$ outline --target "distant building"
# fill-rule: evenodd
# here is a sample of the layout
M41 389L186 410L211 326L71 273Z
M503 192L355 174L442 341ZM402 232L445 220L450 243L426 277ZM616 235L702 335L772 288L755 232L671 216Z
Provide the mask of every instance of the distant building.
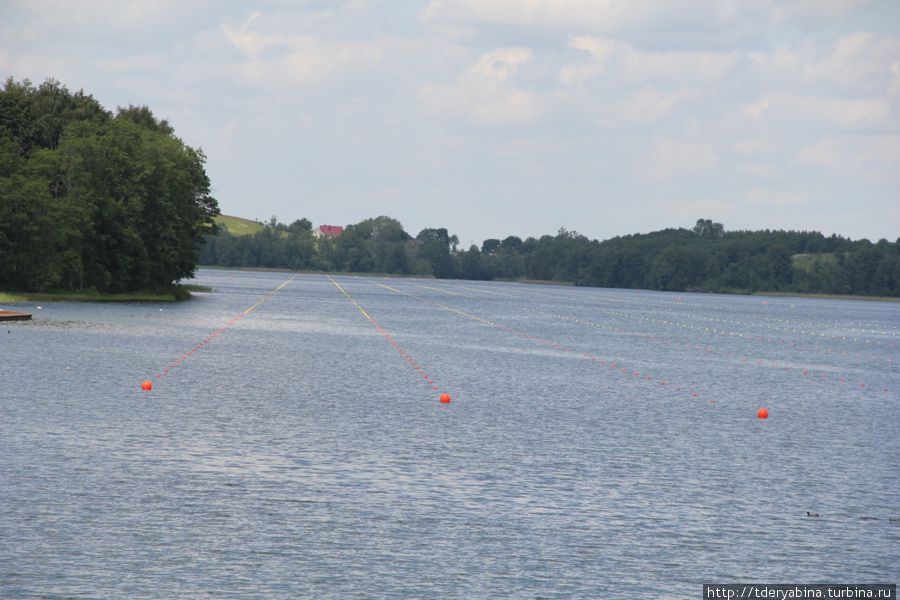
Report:
M325 237L332 238L339 236L343 232L344 228L342 226L324 225L320 225L317 229L313 230L314 237L319 238Z

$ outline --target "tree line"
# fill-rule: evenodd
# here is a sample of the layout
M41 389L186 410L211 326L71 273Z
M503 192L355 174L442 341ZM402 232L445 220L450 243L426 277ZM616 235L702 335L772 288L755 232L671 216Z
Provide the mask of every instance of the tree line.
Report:
M193 275L206 234L215 232L214 218L219 212L216 200L211 197L203 152L183 144L166 121L157 119L147 106L119 107L115 114L104 109L94 98L80 91L74 93L53 79L36 86L26 79L19 83L8 77L0 91L0 288L19 291L92 290L103 292L151 291L169 290L178 280Z
M316 239L306 218L284 225L275 219L253 236L238 236L216 229L217 201L211 197L203 152L183 144L166 121L157 119L146 106L129 106L112 113L82 91L72 93L53 79L36 86L8 78L0 91L0 288L8 291L91 290L102 292L159 291L194 273L197 264L342 272L370 272L470 279L526 279L571 282L577 285L681 291L775 291L900 296L900 242L856 240L804 231L726 231L722 225L703 218L691 229L677 228L598 241L564 229L551 236L484 240L480 247L459 248L459 239L445 228L425 228L413 238L396 219L383 216L349 225L339 237Z
M413 238L395 218L381 216L348 226L339 237L315 239L307 218L285 225L273 218L259 233L237 237L226 230L208 238L200 256L201 264L234 267L261 267L340 272L372 272L480 280L523 279L569 282L574 285L662 290L743 293L757 291L900 296L900 240L871 242L808 231L726 231L722 224L700 218L692 229L672 228L645 234L625 235L602 241L592 240L574 231L559 230L557 234L523 239L516 236L486 240L465 250L458 248L458 239L444 228L425 228Z

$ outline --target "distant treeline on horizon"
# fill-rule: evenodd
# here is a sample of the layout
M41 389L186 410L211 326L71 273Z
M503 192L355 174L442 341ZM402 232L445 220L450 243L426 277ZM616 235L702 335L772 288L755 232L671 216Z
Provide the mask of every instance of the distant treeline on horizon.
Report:
M350 225L337 237L315 237L310 222L304 218L287 225L274 218L251 235L234 235L223 226L218 234L208 237L199 257L201 265L341 272L370 272L481 280L506 279L547 280L589 286L661 290L742 293L758 291L889 296L900 296L900 241L851 240L840 236L802 231L726 231L721 223L701 218L692 229L672 228L645 234L620 236L600 242L561 228L557 234L523 239L515 236L488 240L464 250L458 248L458 239L444 228L425 228L413 238L396 219L381 216Z
M576 285L682 291L752 292L761 291L900 296L900 240L871 242L812 232L776 231L726 231L722 225L702 218L692 229L673 229L596 241L569 230L536 238L487 239L480 245L460 250L457 237L443 228L425 228L413 238L396 219L382 216L350 225L338 236L315 238L310 222L303 218L285 226L274 218L249 236L218 230L213 220L220 212L211 195L203 151L185 145L165 120L157 120L147 106L128 106L111 113L83 91L73 93L52 79L37 86L7 78L0 89L0 289L11 291L90 290L112 292L164 290L193 275L198 263L234 267L263 267L334 272L369 272L483 280L522 279L570 282Z

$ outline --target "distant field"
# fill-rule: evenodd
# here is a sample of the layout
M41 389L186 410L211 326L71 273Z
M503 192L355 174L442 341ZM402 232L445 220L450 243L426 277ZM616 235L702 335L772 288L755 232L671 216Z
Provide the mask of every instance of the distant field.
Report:
M823 264L834 264L837 260L833 253L805 253L803 254L797 254L792 256L792 263L794 267L808 272L812 270L815 262L818 258Z
M266 226L258 222L238 217L226 215L220 215L215 218L216 223L220 226L224 226L231 234L239 236L244 235L252 235L263 229Z

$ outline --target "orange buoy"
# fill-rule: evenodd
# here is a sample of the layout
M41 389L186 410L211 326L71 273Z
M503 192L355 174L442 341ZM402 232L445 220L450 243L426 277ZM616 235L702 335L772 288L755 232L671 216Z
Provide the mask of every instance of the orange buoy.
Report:
M769 414L768 410L764 407L760 407L757 413L757 417L760 419L767 419L769 415Z
M451 401L451 396L447 393L442 393L439 399L441 403L450 403Z
M141 389L145 391L151 391L153 386L151 381L149 380L144 380L141 385Z

